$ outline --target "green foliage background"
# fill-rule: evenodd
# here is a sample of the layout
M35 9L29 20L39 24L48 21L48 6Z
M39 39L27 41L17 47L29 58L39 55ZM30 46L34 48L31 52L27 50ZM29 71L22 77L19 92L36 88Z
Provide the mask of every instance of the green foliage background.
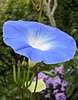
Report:
M5 21L10 20L28 20L33 21L31 20L37 21L38 19L38 13L33 7L30 1L28 0L0 0L0 100L20 100L18 94L21 94L16 91L18 91L17 86L16 88L14 84L13 86L12 73L12 59L15 59L16 64L19 58L20 62L24 58L14 53L12 49L8 47L3 43L2 36L2 27ZM59 28L64 31L73 36L76 41L78 47L78 0L58 0L58 5L57 9L55 13L55 18L58 29ZM75 67L78 66L78 50L77 52L74 59L68 62L64 63L65 67L65 75L64 73L65 78L68 82L67 93L67 100L78 100L78 68ZM46 11L45 7L43 7L42 22L42 23L50 25L50 23L48 17L46 15ZM52 66L46 65L45 66L47 67L43 67L41 66L45 64L41 64L39 68L39 70L44 70L42 69L48 70L52 69L52 68L57 65L50 65ZM34 0L37 6L39 6L38 0ZM71 73L71 70L68 74L67 71L69 69L73 70ZM27 93L26 96L27 98ZM15 97L16 95L16 99Z

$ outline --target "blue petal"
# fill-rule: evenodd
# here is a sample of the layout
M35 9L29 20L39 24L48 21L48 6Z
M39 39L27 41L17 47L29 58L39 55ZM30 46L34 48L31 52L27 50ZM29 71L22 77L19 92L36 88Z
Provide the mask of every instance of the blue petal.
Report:
M33 48L27 44L26 43L25 41L17 39L13 39L5 38L2 40L4 40L4 44L5 43L11 47L13 48L13 49L16 53L27 57L34 62L41 62L42 60L42 51L38 50L34 48Z
M9 46L13 48L15 50L13 51L18 51L22 49L30 47L27 43L26 45L26 42L24 40L18 39L13 39L7 38L3 38L4 42L5 43Z
M19 39L17 38L22 39L20 38L25 39L26 37L26 33L27 35L26 30L26 25L29 23L27 22L26 21L27 24L23 23L21 22L23 21L8 21L4 23L3 30L3 37L10 38L12 38L17 39L15 38Z
M42 61L45 62L47 64L54 64L64 62L69 60L73 58L75 53L75 50L67 48L60 46L62 47L56 47L55 49L46 51L44 52L43 57L44 60Z
M36 49L31 47L27 48L25 48L14 52L16 52L17 53L25 56L31 60L31 61L36 62L41 62L43 57L42 55L42 51Z
M3 27L3 32L4 42L8 45L12 47L16 53L23 55L27 57L33 61L35 62L39 62L42 61L48 64L53 64L57 63L64 62L73 58L76 50L76 44L73 38L64 32L56 28L52 27L36 22L20 21L9 21L5 22L5 23ZM45 46L41 45L42 50L41 48L40 50L40 47L36 48L31 45L33 41L32 42L32 37L34 41L35 41L39 39L41 43L42 40L42 44L45 44L43 45ZM50 47L46 49L46 48L44 49L42 48L43 46L44 48L47 43L47 47ZM31 40L29 43L29 39ZM38 43L40 42L35 42Z

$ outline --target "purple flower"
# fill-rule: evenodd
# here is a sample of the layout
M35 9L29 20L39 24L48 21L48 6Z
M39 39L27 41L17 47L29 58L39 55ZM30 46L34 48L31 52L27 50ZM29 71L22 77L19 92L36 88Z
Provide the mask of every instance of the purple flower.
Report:
M57 89L53 91L55 95L57 93L58 93L59 90Z
M48 79L45 79L45 83L48 84L53 84L53 80L50 76Z
M53 80L53 87L54 89L58 87L57 86L61 84L61 80L59 76L56 76Z
M64 92L66 90L65 87L61 87L61 91Z
M61 84L61 91L65 91L66 90L67 82L64 80Z
M65 81L62 81L61 85L64 87L66 87L68 83L64 80Z
M47 93L45 96L45 98L50 98L50 93Z
M45 91L43 90L39 92L41 93L40 94L44 95L45 93Z
M57 28L56 28L46 25L36 22L30 21L25 21L20 20L16 21L8 21L4 23L3 28L3 39L4 43L13 48L14 51L18 54L25 56L31 60L31 61L36 62L40 62L42 61L47 64L54 64L64 62L73 58L76 50L76 44L73 38L64 32L60 30Z
M46 98L50 98L51 100L52 96L51 95L53 91L53 96L55 96L56 100L66 100L66 95L64 94L66 90L67 82L64 80L60 78L62 77L58 76L57 76L53 78L46 75L46 77L44 73L40 72L38 77L40 78L44 78L43 79L46 85L46 90L40 92L40 94L44 96ZM56 69L56 75L57 73L61 75L62 75L63 70L63 66L58 67L57 70L55 67L55 69L50 71L51 72L53 72L54 74L55 70ZM53 88L50 89L50 84L52 84ZM62 70L59 70L60 69ZM53 90L52 91L52 89L53 89ZM60 92L62 93L59 93ZM47 93L47 94L46 95L46 93Z
M52 91L48 90L48 94L49 93Z
M49 88L49 85L53 83L53 81L51 77L48 78L44 80L46 85L46 88Z
M59 67L55 67L55 74L62 74L64 70L63 68L65 67L62 65Z
M41 71L38 75L38 79L43 79L43 81L46 77L47 78L49 77L42 72ZM35 81L36 81L36 77L32 80Z
M63 93L57 93L55 96L56 100L66 100L66 95Z

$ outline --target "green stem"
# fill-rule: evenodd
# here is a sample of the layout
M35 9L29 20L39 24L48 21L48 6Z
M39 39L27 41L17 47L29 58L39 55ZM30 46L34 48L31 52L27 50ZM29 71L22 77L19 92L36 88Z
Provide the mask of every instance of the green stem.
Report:
M21 97L21 100L24 100L24 90L25 90L22 85L21 87L19 86L17 87L19 88L21 95L20 93Z
M24 100L24 89L21 89L22 95L22 100Z
M19 64L17 74L17 79L19 83L20 81L20 66Z
M30 99L31 100L32 100L32 94L31 92Z
M43 5L43 0L39 0L40 2L40 6L41 7L37 8L34 2L32 1L34 0L30 0L33 6L39 13L39 17L38 22L41 22L42 11Z
M41 22L42 11L43 7L43 0L40 0L40 6L39 17L38 22Z
M23 86L25 84L26 78L26 70L24 69L23 81Z
M31 76L30 82L27 87L29 87L31 84L35 75L33 72L32 78Z
M37 8L37 7L33 1L34 0L30 0L34 8L38 11L40 11L40 8Z
M36 99L35 96L35 92L37 87L38 79L38 70L37 63L35 67L36 67L36 82L35 86L34 93L31 93L30 100L35 100ZM33 76L31 79L32 81ZM33 75L34 77L34 74Z
M38 68L36 64L36 82L34 92L35 93L37 87L38 79Z
M28 70L26 78L26 86L28 86L29 77L30 73L30 68L28 68Z
M13 66L13 79L16 84L16 69L14 64Z
M35 97L35 93L31 93L30 100L36 100Z

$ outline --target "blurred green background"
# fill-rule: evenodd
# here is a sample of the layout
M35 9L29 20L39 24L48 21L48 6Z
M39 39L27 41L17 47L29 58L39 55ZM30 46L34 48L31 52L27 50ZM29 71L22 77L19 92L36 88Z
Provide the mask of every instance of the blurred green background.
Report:
M19 97L20 92L19 94L17 87L14 85L12 77L12 59L15 59L15 63L16 65L18 60L22 61L23 57L19 55L15 54L11 48L6 46L3 42L2 33L2 27L5 21L10 20L24 20L37 21L38 19L38 12L34 9L30 0L0 0L0 100L20 100ZM78 0L58 0L58 5L57 9L55 13L55 18L57 27L66 32L70 35L73 36L76 41L77 46L78 44ZM69 61L65 63L64 62L64 67L65 71L64 76L65 80L69 81L68 82L68 85L66 90L67 100L78 100L78 51L77 51L74 59ZM50 25L50 23L48 17L46 15L46 10L44 6L43 8L42 19L42 23ZM42 63L42 64L39 65L39 71L42 70L49 70L56 66L59 66L59 64L55 65L46 65ZM38 0L34 0L35 4L39 6L39 2ZM27 96L29 95L25 94L26 98L28 98ZM68 69L70 69L70 70L67 74ZM46 66L41 66L44 65ZM43 100L45 100L44 98Z

